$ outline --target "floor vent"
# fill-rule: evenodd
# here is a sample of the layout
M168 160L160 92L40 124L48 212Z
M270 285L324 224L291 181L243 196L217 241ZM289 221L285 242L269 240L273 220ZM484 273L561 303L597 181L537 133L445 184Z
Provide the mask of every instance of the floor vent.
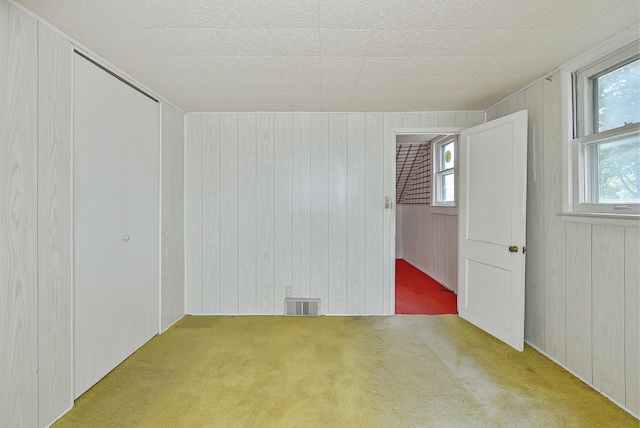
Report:
M316 316L320 315L320 298L285 298L285 315L290 316Z

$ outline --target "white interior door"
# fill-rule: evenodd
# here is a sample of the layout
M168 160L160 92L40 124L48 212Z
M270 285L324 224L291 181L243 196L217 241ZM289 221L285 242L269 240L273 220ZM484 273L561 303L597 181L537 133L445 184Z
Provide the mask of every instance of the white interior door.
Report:
M460 316L520 351L524 345L524 300L526 217L526 176L527 110L523 111L462 131L460 137L459 254L459 285L458 308Z
M158 332L159 292L159 156L158 103L141 94L80 56L75 55L74 74L74 396L78 397Z

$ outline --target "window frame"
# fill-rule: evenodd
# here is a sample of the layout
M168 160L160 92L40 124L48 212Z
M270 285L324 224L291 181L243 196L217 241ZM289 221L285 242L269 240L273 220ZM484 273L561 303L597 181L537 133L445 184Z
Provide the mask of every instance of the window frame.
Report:
M432 206L451 207L455 207L457 203L457 187L455 170L457 165L457 144L458 140L457 135L453 134L454 135L445 135L432 141L431 149L432 153ZM445 201L441 199L440 181L439 178L446 175L452 175L454 183L453 201ZM454 160L452 168L442 169L440 165L443 165L442 150L443 146L447 145L452 142L454 146Z
M638 39L631 43L602 55L579 68L572 71L572 89L571 93L573 109L573 138L569 141L570 159L569 195L571 199L568 204L571 212L589 215L595 214L606 215L627 215L638 216L640 212L640 203L604 203L590 202L586 195L589 187L586 162L588 148L601 143L612 141L634 134L640 136L640 127L638 123L630 124L597 133L594 124L594 102L593 79L606 73L630 63L640 58Z

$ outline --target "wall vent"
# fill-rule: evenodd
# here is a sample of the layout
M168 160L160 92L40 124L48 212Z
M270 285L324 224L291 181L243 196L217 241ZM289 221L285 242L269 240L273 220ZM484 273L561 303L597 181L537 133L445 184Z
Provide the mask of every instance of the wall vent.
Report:
M285 315L290 316L316 316L320 315L320 298L285 298Z

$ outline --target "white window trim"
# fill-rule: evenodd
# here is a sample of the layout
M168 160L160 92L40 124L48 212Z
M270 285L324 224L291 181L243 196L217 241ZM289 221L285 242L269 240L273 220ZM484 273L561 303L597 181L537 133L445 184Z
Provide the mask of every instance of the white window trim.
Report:
M456 207L457 201L457 195L458 189L456 173L457 163L457 135L446 135L433 141L431 147L432 155L432 206L437 207ZM454 176L454 201L441 201L438 199L439 191L439 187L437 179L438 175L449 170ZM439 147L450 142L453 141L455 150L454 159L454 166L448 170L439 171Z
M629 54L628 49L639 49L639 40L640 24L636 24L602 44L597 46L560 67L562 138L563 142L562 161L563 165L562 174L562 212L558 213L564 221L573 222L585 222L593 224L612 224L636 227L640 224L640 214L619 214L615 212L593 212L586 206L580 207L577 187L580 182L578 174L580 162L578 148L579 139L574 139L574 134L577 130L579 135L584 135L584 131L573 126L575 122L573 104L573 84L572 73L578 72L617 55L621 55L620 61L624 60L624 56ZM584 126L588 118L583 117L577 120Z

